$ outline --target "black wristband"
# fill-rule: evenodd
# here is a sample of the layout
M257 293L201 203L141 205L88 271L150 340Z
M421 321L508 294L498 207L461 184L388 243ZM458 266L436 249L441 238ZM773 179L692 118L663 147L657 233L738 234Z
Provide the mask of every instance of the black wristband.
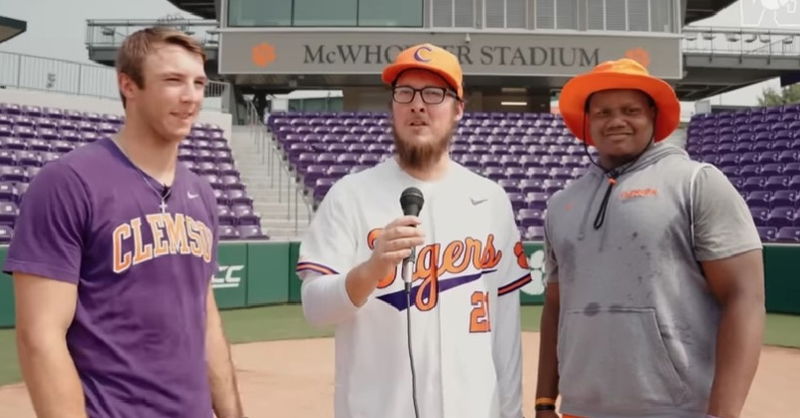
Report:
M553 404L538 404L534 407L535 411L544 411L553 410L553 412L556 408L557 407Z

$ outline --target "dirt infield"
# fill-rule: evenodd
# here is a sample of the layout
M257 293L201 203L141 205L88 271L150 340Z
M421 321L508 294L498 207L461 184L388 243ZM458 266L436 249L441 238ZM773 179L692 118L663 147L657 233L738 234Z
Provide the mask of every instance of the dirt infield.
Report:
M292 418L333 417L333 341L329 339L310 339L267 342L235 345L233 351L240 387L247 413L251 418L270 417ZM755 381L743 413L742 418L766 418L795 416L800 403L797 394L797 381L800 376L800 350L774 347L764 347ZM523 381L524 387L524 402L526 416L531 416L534 395L539 333L523 333L523 346L525 360ZM34 417L28 396L22 384L0 387L0 417L30 418Z

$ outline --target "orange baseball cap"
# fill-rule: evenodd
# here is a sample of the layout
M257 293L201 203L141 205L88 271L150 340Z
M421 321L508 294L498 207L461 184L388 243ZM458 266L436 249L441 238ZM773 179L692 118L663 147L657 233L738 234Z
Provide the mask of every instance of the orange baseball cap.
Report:
M672 87L666 82L656 77L650 75L646 68L636 61L628 58L624 58L614 61L607 61L597 65L590 72L579 75L568 81L563 87L559 100L559 109L569 130L579 139L584 140L589 144L593 144L590 134L582 124L586 123L585 106L587 99L594 93L605 90L620 89L640 90L652 98L658 111L656 117L654 132L654 138L656 142L666 139L678 126L680 119L680 104Z
M382 73L382 81L387 84L392 85L403 71L411 69L420 69L432 72L440 76L456 91L458 98L463 98L462 71L459 61L453 54L440 47L427 43L413 46L400 52L396 57L393 63L386 67Z

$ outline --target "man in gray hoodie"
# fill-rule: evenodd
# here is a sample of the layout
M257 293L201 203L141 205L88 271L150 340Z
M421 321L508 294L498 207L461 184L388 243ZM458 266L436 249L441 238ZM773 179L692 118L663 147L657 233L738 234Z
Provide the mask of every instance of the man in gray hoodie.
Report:
M587 173L550 198L546 219L547 288L541 324L541 340L535 417L556 417L555 402L560 394L563 416L680 418L685 417L739 417L757 367L764 323L764 288L761 243L747 205L725 176L715 167L690 160L685 150L662 143L678 126L680 109L673 89L632 59L604 62L590 72L571 79L562 90L559 107L570 131L586 145L595 146L600 159Z

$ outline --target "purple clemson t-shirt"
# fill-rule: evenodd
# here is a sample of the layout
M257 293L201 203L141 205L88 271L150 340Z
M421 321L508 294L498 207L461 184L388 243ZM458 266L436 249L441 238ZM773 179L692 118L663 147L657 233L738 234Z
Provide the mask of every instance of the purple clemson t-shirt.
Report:
M179 163L165 213L160 212L159 184L150 177L151 189L144 177L109 139L103 139L82 147L45 166L34 179L23 199L4 271L21 272L76 284L78 291L76 314L67 334L67 344L81 380L89 416L106 418L153 417L209 418L212 414L205 355L206 300L210 279L216 270L216 202L210 185Z

